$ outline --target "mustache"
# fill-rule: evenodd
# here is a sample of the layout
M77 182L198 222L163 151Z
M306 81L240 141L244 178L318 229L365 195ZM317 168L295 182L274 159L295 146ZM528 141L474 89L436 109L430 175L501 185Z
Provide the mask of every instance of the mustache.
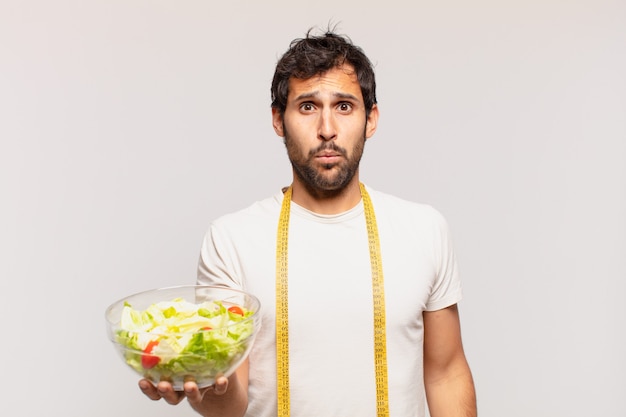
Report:
M329 141L321 144L316 148L312 150L309 152L309 156L312 157L321 152L328 151L332 151L340 154L345 157L347 157L347 152L344 148L340 147L333 142Z

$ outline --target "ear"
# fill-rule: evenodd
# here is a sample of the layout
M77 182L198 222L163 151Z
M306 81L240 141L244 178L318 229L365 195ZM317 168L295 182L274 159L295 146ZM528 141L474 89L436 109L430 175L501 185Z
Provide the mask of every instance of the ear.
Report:
M379 116L379 111L377 105L378 104L374 104L367 118L366 125L365 134L366 140L373 136L377 128L377 124Z
M272 124L275 131L278 136L283 137L284 137L284 131L283 118L280 112L277 108L272 108Z

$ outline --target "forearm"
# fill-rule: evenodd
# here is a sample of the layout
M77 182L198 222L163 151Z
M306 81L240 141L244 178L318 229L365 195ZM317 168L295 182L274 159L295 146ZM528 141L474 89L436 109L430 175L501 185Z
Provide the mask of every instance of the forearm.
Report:
M243 417L247 409L248 403L248 361L246 360L228 380L228 384L224 385L221 381L202 395L187 395L189 403L194 410L204 417Z
M431 417L477 417L477 412L475 390L471 372L465 361L464 361L443 375L425 380L426 394Z

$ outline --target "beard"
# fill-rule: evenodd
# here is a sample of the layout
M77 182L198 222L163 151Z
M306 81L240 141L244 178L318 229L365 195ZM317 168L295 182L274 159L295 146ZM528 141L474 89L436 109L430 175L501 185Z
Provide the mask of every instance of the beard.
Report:
M292 165L295 174L298 178L312 193L319 194L332 194L342 191L351 181L357 172L364 149L365 139L365 130L362 137L349 152L344 148L340 147L332 140L321 143L317 148L310 150L306 156L302 156L302 150L293 138L290 136L284 126L284 139L289 159ZM339 154L344 158L339 162L335 163L323 164L316 163L315 158L316 154L324 151L332 151Z

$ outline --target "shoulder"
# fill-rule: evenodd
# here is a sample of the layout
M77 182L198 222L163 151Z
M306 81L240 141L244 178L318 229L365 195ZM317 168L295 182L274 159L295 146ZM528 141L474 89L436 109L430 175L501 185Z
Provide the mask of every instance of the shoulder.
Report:
M248 206L242 209L222 215L212 221L217 224L223 224L234 223L248 219L256 219L254 218L273 216L279 212L282 201L282 194L278 192L272 196L266 198L255 202Z
M402 222L414 222L418 224L425 223L440 226L445 225L446 221L441 212L431 205L407 200L396 196L366 187L371 198L377 218L387 218L391 220L396 219Z
M253 251L259 250L259 245L273 247L282 199L282 193L278 192L273 196L256 202L245 208L218 217L211 221L204 235L202 243L202 253L207 252L206 259L210 257L208 253L215 250L223 254L230 253L232 257L237 253L248 250Z
M277 192L273 196L257 201L245 208L219 216L210 223L210 230L214 233L218 233L224 235L228 235L244 233L249 233L253 231L269 227L275 228L279 213L282 201L282 192Z

